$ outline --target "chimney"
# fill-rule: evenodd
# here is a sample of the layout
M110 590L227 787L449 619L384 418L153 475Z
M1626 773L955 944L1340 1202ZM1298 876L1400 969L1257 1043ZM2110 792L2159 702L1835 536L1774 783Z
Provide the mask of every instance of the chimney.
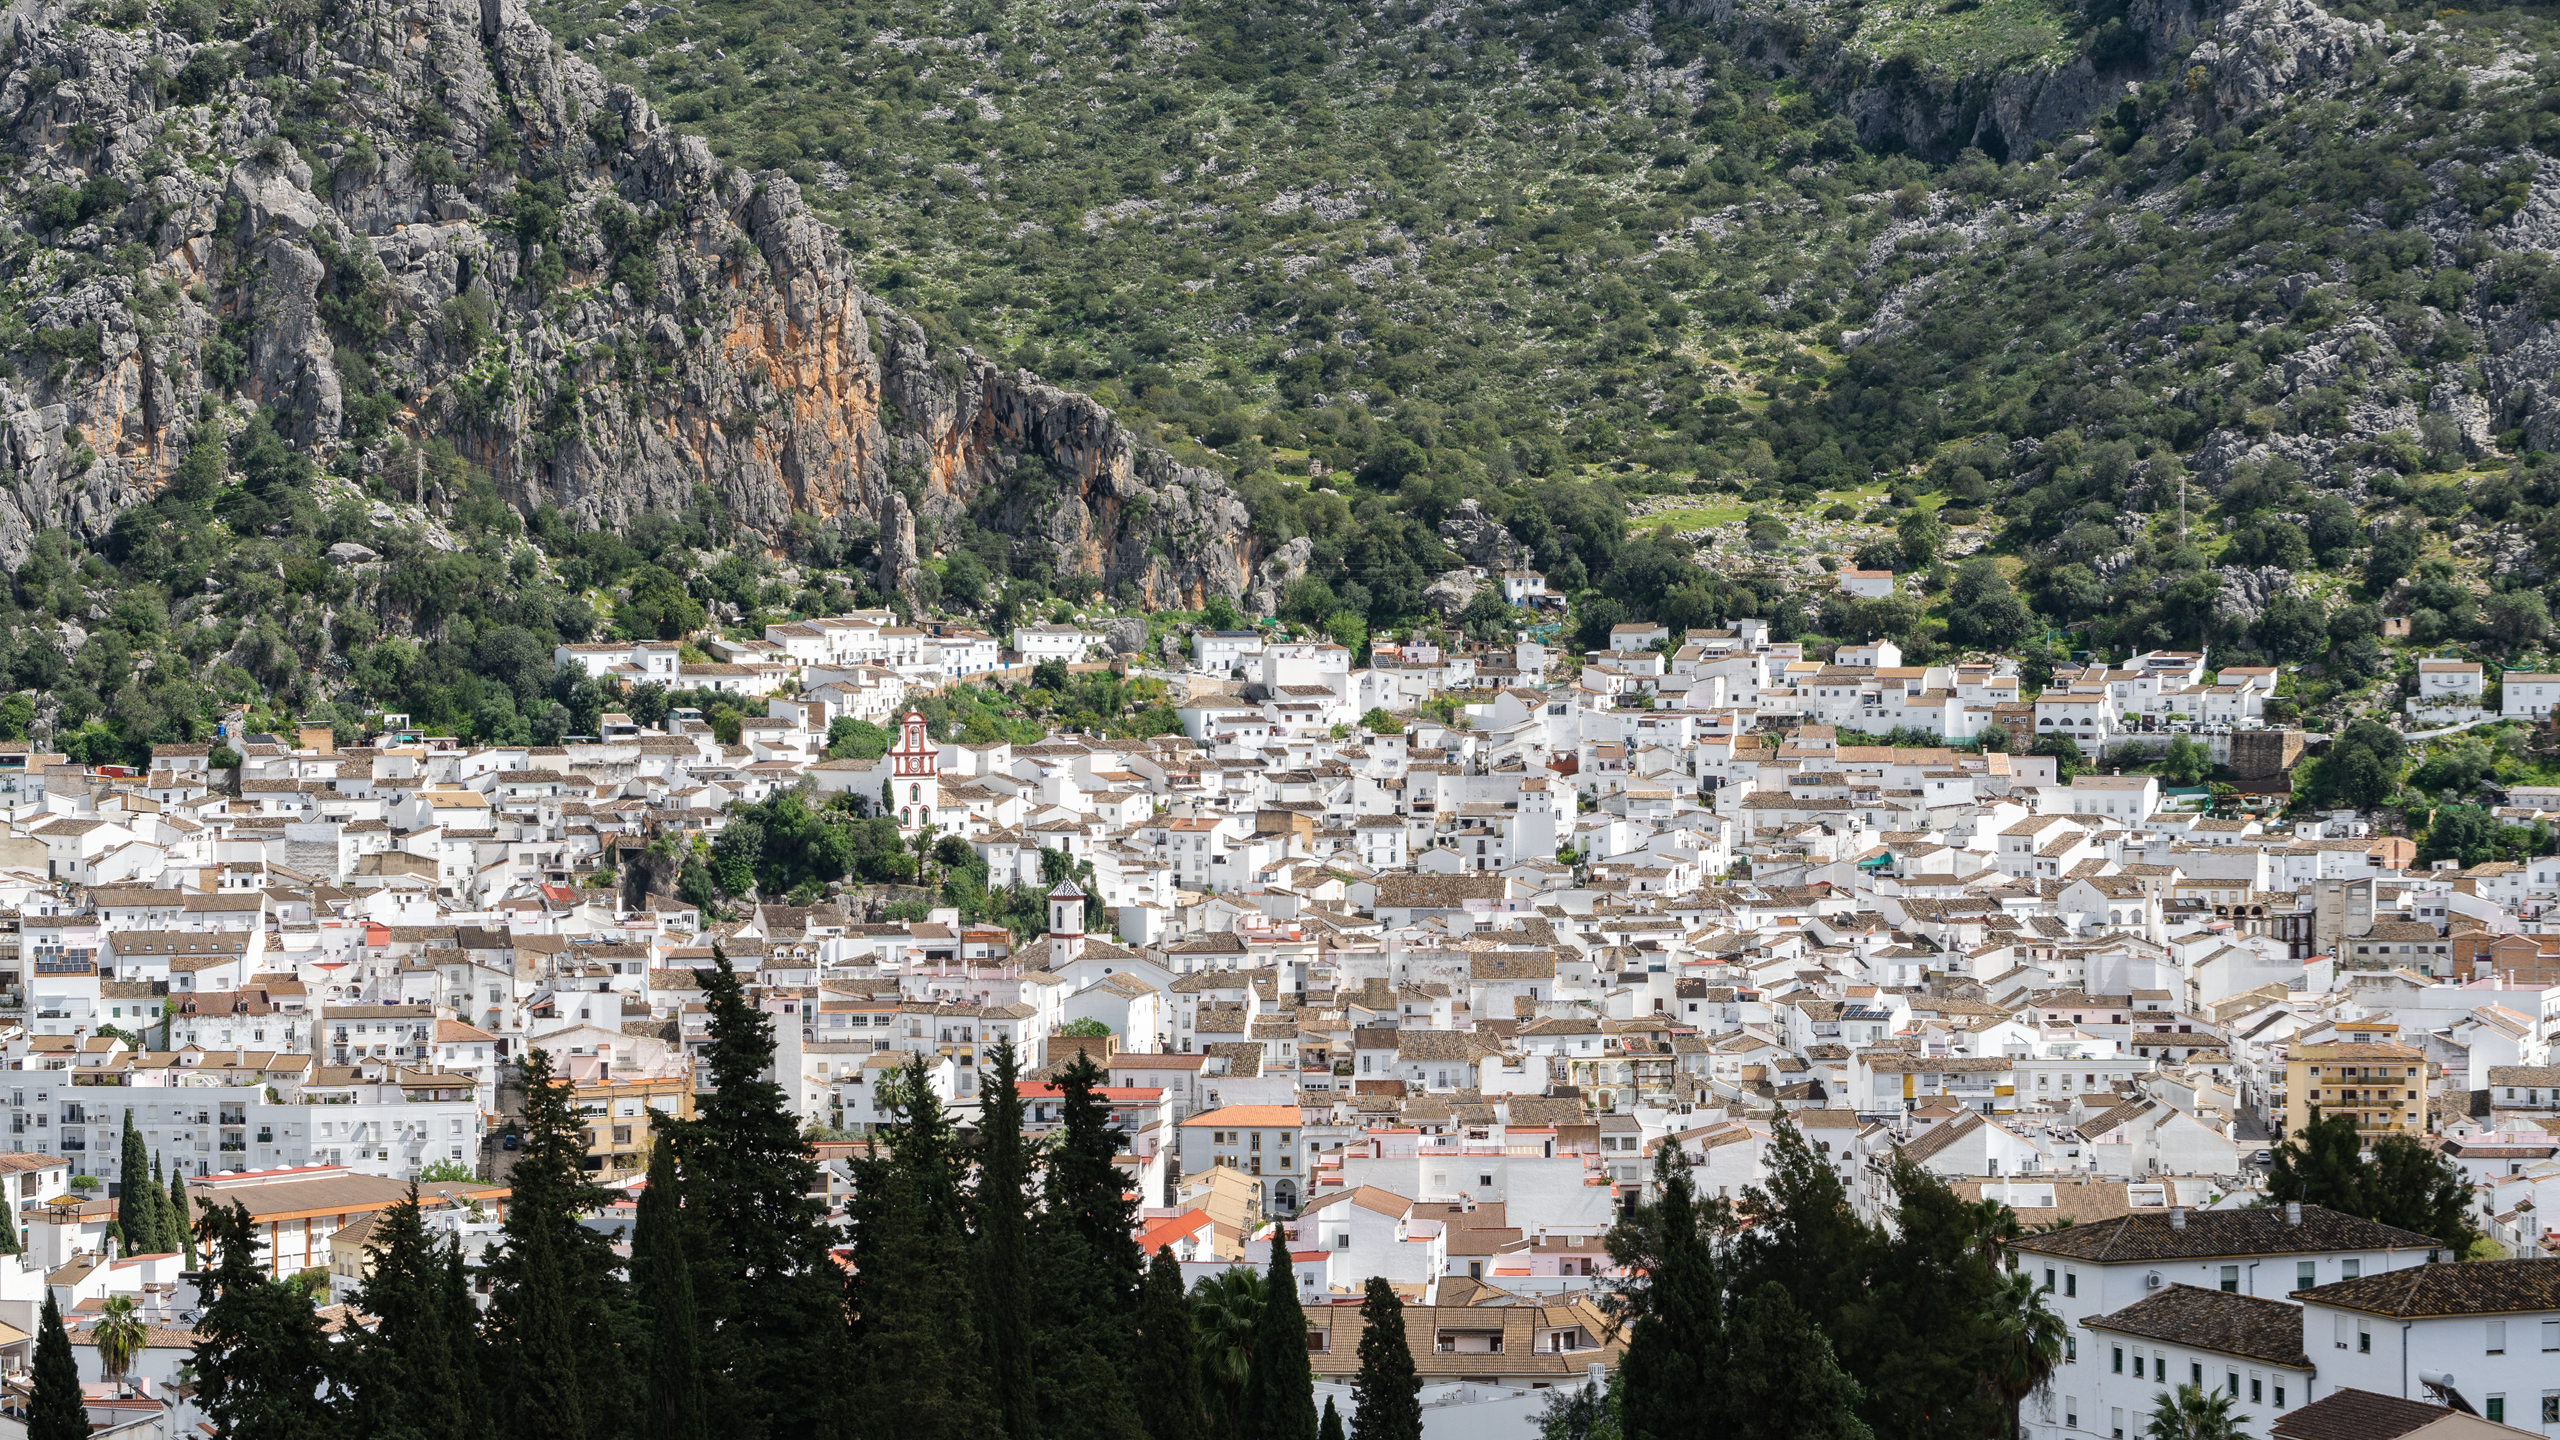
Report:
M2286 1203L2284 1207L2285 1224L2289 1226L2299 1226L2302 1218L2302 1209L2300 1201Z
M2172 1206L2169 1211L2169 1221L2172 1229L2181 1231L2186 1228L2186 1209L2182 1206Z

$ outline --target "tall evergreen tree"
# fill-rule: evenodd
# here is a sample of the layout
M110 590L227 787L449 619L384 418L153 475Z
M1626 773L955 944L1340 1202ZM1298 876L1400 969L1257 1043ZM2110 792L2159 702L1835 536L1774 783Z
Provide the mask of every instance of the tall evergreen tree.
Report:
M1286 1243L1286 1227L1275 1221L1265 1294L1256 1328L1253 1359L1243 1403L1243 1440L1313 1440L1318 1422L1313 1399L1313 1378L1308 1356L1308 1329Z
M1127 1136L1111 1123L1108 1101L1101 1093L1104 1076L1088 1054L1080 1053L1056 1078L1061 1091L1060 1128L1049 1166L1049 1208L1072 1223L1102 1270L1113 1307L1123 1311L1134 1303L1146 1262L1135 1241L1137 1206L1128 1196L1127 1179L1114 1159L1127 1143Z
M1406 1332L1403 1301L1384 1277L1370 1277L1361 1307L1363 1329L1359 1347L1359 1368L1355 1385L1356 1406L1352 1426L1352 1440L1421 1440L1422 1420L1419 1398L1420 1382Z
M1871 1431L1859 1415L1860 1386L1839 1367L1828 1339L1795 1304L1782 1287L1772 1284L1736 1302L1726 1323L1720 1376L1725 1391L1719 1398L1725 1424L1719 1433L1731 1440L1871 1440Z
M349 1394L346 1416L350 1434L416 1440L477 1440L467 1399L476 1387L466 1382L466 1371L477 1369L477 1332L467 1327L456 1334L443 1294L448 1278L447 1248L428 1235L413 1184L406 1199L383 1212L366 1245L370 1271L355 1305L375 1320L371 1329L352 1332L341 1365Z
M135 1123L131 1107L124 1112L117 1197L118 1217L126 1254L163 1253L158 1223L159 1212L150 1178L150 1157Z
M979 1329L985 1345L989 1390L1007 1440L1033 1440L1038 1424L1038 1397L1033 1375L1033 1288L1030 1216L1031 1155L1025 1138L1018 1055L1008 1040L993 1050L988 1074L982 1079L977 1182L972 1195L975 1224L973 1267Z
M956 1228L926 1206L927 1185L906 1163L873 1155L859 1164L857 1186L862 1211L857 1237L858 1368L865 1405L857 1430L869 1440L983 1440L1001 1421L984 1393L982 1352L971 1306L951 1303L964 1284L964 1258Z
M1206 1419L1202 1396L1200 1346L1191 1303L1184 1291L1180 1265L1169 1246L1158 1251L1149 1269L1139 1304L1134 1373L1144 1378L1136 1390L1141 1422L1150 1440L1206 1440Z
M211 1298L198 1318L192 1362L197 1375L196 1402L225 1440L330 1440L341 1428L323 1393L329 1379L329 1347L307 1294L298 1286L268 1277L257 1256L257 1225L245 1207L236 1202L204 1211L203 1227L211 1268L206 1288Z
M47 1286L33 1362L33 1391L25 1428L27 1440L88 1440L90 1432L78 1368L56 1301Z
M153 1208L157 1233L155 1253L183 1253L184 1244L181 1234L181 1224L173 1205L162 1163L155 1159L146 1183L146 1195Z
M1628 1440L1684 1440L1691 1436L1716 1433L1721 1423L1719 1359L1723 1350L1722 1282L1702 1229L1689 1174L1679 1146L1666 1144L1657 1152L1657 1200L1614 1230L1609 1241L1613 1260L1646 1277L1643 1287L1622 1293L1618 1302L1634 1322L1623 1365L1622 1429Z
M694 1251L698 1248L688 1230L673 1147L663 1135L657 1140L639 1206L632 1247L631 1271L649 1344L640 1440L709 1440L702 1371L702 1344L691 1278Z
M1319 1426L1318 1440L1345 1440L1344 1426L1332 1397L1328 1396L1325 1401Z
M605 1202L583 1166L589 1140L569 1082L557 1075L549 1052L534 1047L522 1065L522 1141L509 1176L510 1196L501 1244L486 1263L492 1285L485 1330L496 1366L492 1387L508 1399L500 1415L512 1435L541 1440L607 1440L625 1425L630 1397L621 1356L627 1352L614 1318L626 1308L616 1261L604 1237L580 1222Z
M197 1219L187 1192L182 1164L172 1164L169 1191L169 1203L178 1228L178 1246L186 1269L192 1271L199 1268L196 1232Z
M724 1428L740 1440L841 1434L850 1419L842 1409L849 1365L843 1279L831 1253L837 1237L811 1193L820 1190L817 1162L772 1074L772 1019L748 1001L729 961L715 946L715 965L702 974L710 1036L706 1057L711 1089L698 1098L696 1119L671 1124L689 1217L703 1241L703 1262L696 1276L696 1302L723 1318L707 1354L726 1379L715 1400Z

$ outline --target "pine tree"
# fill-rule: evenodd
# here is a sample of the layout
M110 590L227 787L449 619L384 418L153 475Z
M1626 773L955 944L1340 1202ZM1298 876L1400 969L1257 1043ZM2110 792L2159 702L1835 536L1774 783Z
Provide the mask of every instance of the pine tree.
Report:
M341 1380L350 1393L347 1414L350 1434L418 1440L472 1440L475 1435L468 1400L475 1387L466 1383L466 1372L476 1368L476 1334L468 1327L455 1334L444 1294L448 1279L448 1249L427 1234L414 1183L406 1199L383 1212L367 1245L370 1272L355 1303L359 1311L374 1318L373 1327L350 1335Z
M184 1268L192 1272L199 1268L196 1235L197 1220L188 1197L182 1165L172 1163L168 1202L178 1225L178 1247L182 1254Z
M693 1242L688 1234L673 1146L662 1135L655 1146L635 1225L631 1269L649 1339L641 1440L709 1440L701 1369L701 1339L691 1280Z
M711 1037L706 1054L711 1089L698 1099L696 1119L671 1123L690 1221L704 1241L702 1263L695 1277L697 1303L725 1319L708 1350L707 1364L724 1378L712 1405L735 1440L840 1435L850 1423L843 1407L849 1363L842 1274L831 1255L837 1237L811 1193L820 1189L817 1162L772 1072L772 1019L748 1001L727 957L714 946L715 965L702 976Z
M1622 1224L1610 1237L1612 1258L1647 1277L1644 1286L1619 1298L1635 1323L1623 1358L1624 1386L1622 1425L1627 1440L1683 1440L1696 1435L1717 1433L1721 1424L1718 1369L1723 1346L1721 1281L1701 1230L1690 1178L1678 1146L1665 1144L1657 1155L1657 1199L1633 1220Z
M1243 1402L1243 1440L1313 1440L1318 1421L1313 1399L1313 1376L1308 1358L1307 1327L1286 1242L1285 1225L1274 1222L1265 1296L1256 1328L1254 1354Z
M158 1224L158 1207L154 1202L149 1170L150 1158L135 1123L131 1107L124 1111L118 1192L118 1225L122 1232L126 1254L163 1253Z
M327 1440L339 1429L322 1393L329 1376L329 1347L308 1296L298 1286L269 1278L256 1255L257 1225L244 1206L236 1203L204 1211L203 1232L212 1266L205 1289L211 1298L194 1325L199 1339L191 1359L197 1375L196 1401L218 1434L238 1440Z
M1422 1420L1419 1398L1420 1380L1409 1346L1402 1300L1384 1277L1370 1277L1361 1309L1363 1330L1358 1350L1359 1368L1355 1385L1356 1408L1352 1428L1353 1440L1421 1440Z
M53 1294L48 1286L44 1300L33 1365L33 1394L25 1425L26 1440L87 1440L90 1432L77 1364Z
M1206 1440L1206 1419L1201 1388L1199 1342L1191 1303L1184 1290L1180 1265L1169 1246L1158 1251L1150 1267L1139 1302L1135 1372L1144 1378L1136 1394L1142 1425L1150 1440Z
M1332 1396L1328 1396L1325 1401L1319 1428L1319 1440L1345 1440L1344 1427Z
M1031 1367L1034 1359L1029 1205L1030 1157L1023 1132L1024 1108L1019 1089L1019 1058L1009 1040L993 1050L989 1075L982 1080L978 1178L972 1198L975 1217L974 1274L979 1329L986 1348L989 1391L1007 1440L1033 1440L1038 1424L1038 1398Z

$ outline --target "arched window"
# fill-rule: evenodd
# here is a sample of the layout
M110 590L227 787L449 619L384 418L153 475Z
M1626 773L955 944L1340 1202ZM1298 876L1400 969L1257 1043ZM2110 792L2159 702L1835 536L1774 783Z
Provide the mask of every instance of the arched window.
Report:
M910 797L911 801L920 801L920 784L911 784L911 793Z

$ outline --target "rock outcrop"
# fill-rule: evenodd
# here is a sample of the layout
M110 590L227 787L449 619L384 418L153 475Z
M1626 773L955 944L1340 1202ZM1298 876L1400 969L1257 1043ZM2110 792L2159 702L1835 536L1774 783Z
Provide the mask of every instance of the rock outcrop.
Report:
M60 0L14 0L4 15L14 59L0 89L0 123L23 162L8 182L24 230L6 263L22 300L3 336L19 363L0 383L0 558L14 564L45 527L98 539L121 512L162 492L198 438L236 435L258 412L324 469L402 499L427 500L464 482L421 458L443 447L523 512L550 505L581 524L608 527L706 502L773 544L814 523L871 552L883 584L912 591L929 557L917 545L965 514L1047 543L1057 570L1168 605L1245 595L1260 559L1243 506L1222 479L1140 443L1093 400L926 338L920 326L863 291L851 258L785 175L734 170L560 47L514 0L341 0L323 25L286 6L272 22L199 38L160 28L107 29Z

